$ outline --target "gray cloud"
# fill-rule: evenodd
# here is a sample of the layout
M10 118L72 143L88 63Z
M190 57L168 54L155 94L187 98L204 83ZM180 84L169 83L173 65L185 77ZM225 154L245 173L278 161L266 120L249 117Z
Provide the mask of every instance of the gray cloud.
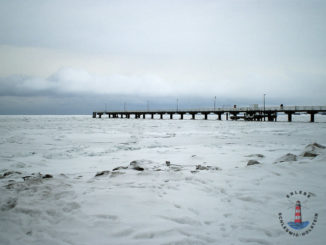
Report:
M165 97L191 96L198 97L209 97L216 96L226 98L234 98L246 100L252 98L257 98L264 93L268 94L270 98L277 98L281 100L291 100L296 101L301 98L302 102L306 101L324 104L326 101L324 95L324 91L326 91L326 73L287 73L282 76L278 74L268 78L261 76L259 72L243 78L243 80L235 84L231 83L227 80L216 83L203 82L203 84L190 82L186 83L165 80L161 77L150 75L124 75L118 74L107 76L100 76L81 69L67 68L62 68L45 79L39 77L16 75L5 77L0 77L0 96L51 96L74 95L134 95L146 97L154 96Z
M54 86L49 83L45 80L40 78L30 76L22 75L11 75L13 76L5 77L0 77L0 96L24 96L45 95L52 94L56 91L53 90Z
M175 94L172 86L161 78L153 75L131 76L117 74L109 76L100 76L92 74L84 70L71 68L62 68L47 78L43 79L39 77L26 76L22 75L14 75L7 77L0 77L0 95L7 96L13 95L18 96L46 95L75 94L133 94L146 95L153 94L158 95Z

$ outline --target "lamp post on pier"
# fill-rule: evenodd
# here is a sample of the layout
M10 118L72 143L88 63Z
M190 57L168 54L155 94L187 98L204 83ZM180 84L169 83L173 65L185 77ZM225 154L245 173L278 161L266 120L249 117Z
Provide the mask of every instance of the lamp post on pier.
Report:
M266 94L264 94L263 98L264 112L264 122L265 120L265 98Z

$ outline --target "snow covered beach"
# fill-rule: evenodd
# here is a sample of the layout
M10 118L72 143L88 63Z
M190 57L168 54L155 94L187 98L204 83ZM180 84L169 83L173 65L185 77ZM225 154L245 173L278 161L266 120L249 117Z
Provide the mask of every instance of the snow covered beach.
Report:
M326 117L320 115L316 116L316 123L310 123L302 114L296 122L246 122L190 120L159 120L93 119L88 116L0 116L0 244L289 244L324 244L326 239L323 233L326 227L326 194L325 190L326 162ZM286 195L291 192L300 190L311 193L311 199L302 207L303 219L318 212L318 222L310 233L301 237L293 237L282 228L279 218L279 212L294 214L294 206L290 208ZM251 159L261 163L246 166Z

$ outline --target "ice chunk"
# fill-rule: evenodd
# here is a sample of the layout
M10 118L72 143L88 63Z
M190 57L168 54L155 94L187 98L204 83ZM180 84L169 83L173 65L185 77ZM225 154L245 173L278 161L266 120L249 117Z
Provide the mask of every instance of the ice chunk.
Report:
M278 159L277 160L275 163L286 162L298 161L297 160L297 156L291 153L287 153L287 154L283 156Z
M247 166L249 166L254 165L261 164L259 161L255 160L249 160L247 164Z
M306 146L304 151L301 155L304 157L309 157L313 158L319 155L323 149L325 149L326 147L315 142L315 143L310 144Z
M134 161L130 162L130 167L135 170L140 171L144 171L144 167L141 166L141 162L137 161Z
M216 167L210 166L196 165L196 170L220 170L220 168Z
M95 177L102 176L110 174L110 171L106 170L105 171L97 172L95 176Z

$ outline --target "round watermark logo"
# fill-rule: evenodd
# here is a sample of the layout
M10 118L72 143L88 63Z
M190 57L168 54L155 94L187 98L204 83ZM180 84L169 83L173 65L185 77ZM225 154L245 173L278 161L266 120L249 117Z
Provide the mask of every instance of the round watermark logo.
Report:
M288 202L288 206L283 209L283 211L278 213L279 221L281 225L285 232L292 236L297 237L305 236L309 234L314 228L317 223L318 219L318 214L311 209L309 204L310 204L315 195L313 193L299 190L301 191L293 191L285 195Z

